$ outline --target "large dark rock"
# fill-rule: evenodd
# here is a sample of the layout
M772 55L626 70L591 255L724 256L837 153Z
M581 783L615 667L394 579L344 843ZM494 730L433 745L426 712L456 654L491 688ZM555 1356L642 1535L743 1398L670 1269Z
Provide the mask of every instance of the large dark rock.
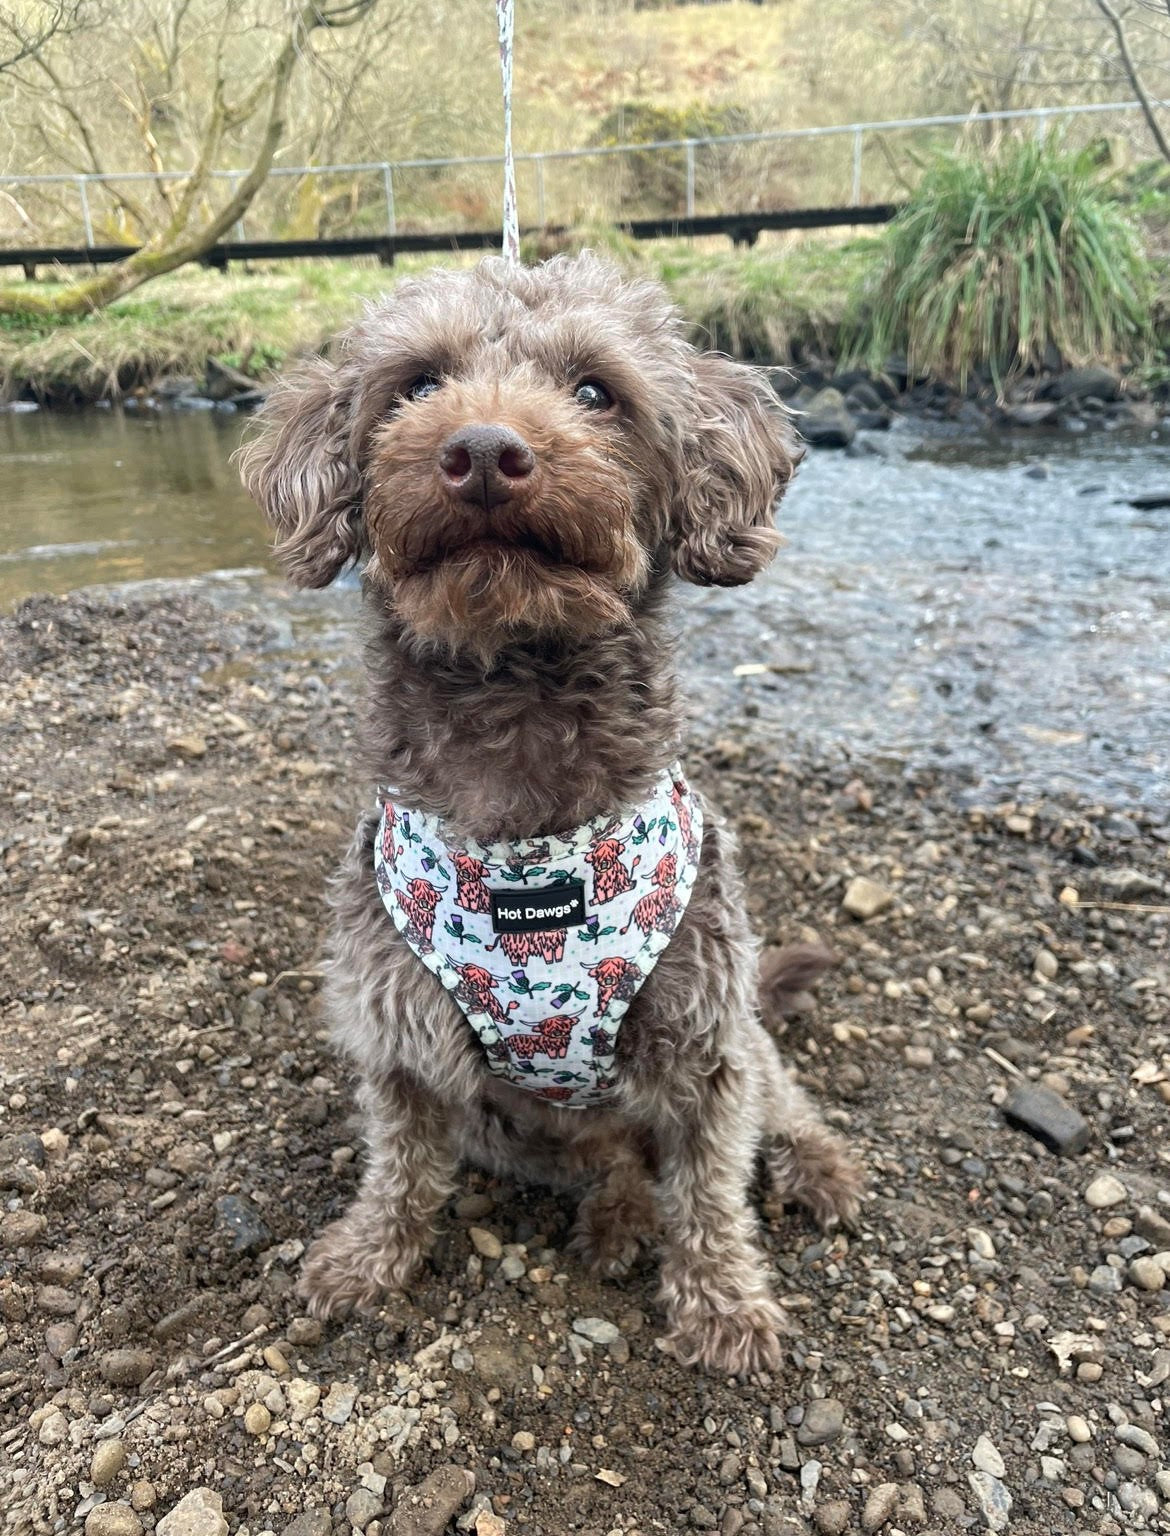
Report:
M796 423L803 439L813 447L847 448L856 434L857 426L847 407L843 396L835 389L828 388L818 391L807 404Z
M1018 1086L1005 1101L1002 1112L1009 1125L1025 1131L1062 1156L1074 1156L1088 1148L1090 1137L1090 1126L1078 1110L1058 1094L1042 1085L1027 1083Z
M1108 368L1099 364L1086 367L1069 369L1044 386L1042 393L1045 398L1060 401L1082 400L1091 397L1107 402L1117 400L1121 392L1121 378Z
M214 401L234 400L241 395L247 395L256 389L256 381L240 370L219 359L210 356L206 362L203 395Z
M272 1238L259 1210L247 1197L239 1195L226 1195L215 1201L216 1224L220 1231L231 1237L231 1251L236 1254L257 1253L270 1246Z

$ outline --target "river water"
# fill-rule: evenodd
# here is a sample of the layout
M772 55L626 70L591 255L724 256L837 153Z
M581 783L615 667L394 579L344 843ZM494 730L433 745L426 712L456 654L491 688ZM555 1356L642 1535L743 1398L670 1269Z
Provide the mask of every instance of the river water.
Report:
M744 590L684 591L681 653L693 706L712 726L746 712L771 725L786 748L854 758L946 766L982 800L1070 789L1108 804L1170 804L1170 509L1135 511L1129 498L1170 488L1170 454L1166 442L1147 434L972 436L899 423L874 455L813 454L781 510L780 524L790 541L768 574ZM262 521L241 490L229 460L243 427L240 417L214 412L151 413L0 414L0 609L7 611L29 593L164 579L193 583L222 600L258 606L300 644L335 647L352 639L353 590L292 597L271 569Z

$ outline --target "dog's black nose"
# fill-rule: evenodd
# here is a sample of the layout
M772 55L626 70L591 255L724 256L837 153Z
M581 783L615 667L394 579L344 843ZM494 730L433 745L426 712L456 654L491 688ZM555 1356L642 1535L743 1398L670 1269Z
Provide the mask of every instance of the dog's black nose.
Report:
M535 466L535 456L526 442L514 430L498 425L473 424L462 428L447 440L439 453L439 469L448 488L463 499L478 502L489 508L509 500L522 491Z

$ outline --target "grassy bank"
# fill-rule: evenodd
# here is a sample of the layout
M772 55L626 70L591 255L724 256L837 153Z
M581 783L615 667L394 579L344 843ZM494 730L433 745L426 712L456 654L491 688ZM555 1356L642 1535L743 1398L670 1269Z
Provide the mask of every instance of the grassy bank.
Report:
M75 322L0 321L0 384L9 399L25 394L56 401L108 399L174 374L201 377L208 357L223 359L262 380L290 355L319 345L360 312L363 303L382 294L407 275L435 264L421 259L388 269L359 262L298 262L224 274L193 269L160 279L102 311ZM643 248L632 257L641 269L666 281L699 336L712 345L754 360L771 361L788 357L794 340L831 348L855 282L874 262L873 240L841 246L811 240L787 248L777 245L746 254L669 244Z

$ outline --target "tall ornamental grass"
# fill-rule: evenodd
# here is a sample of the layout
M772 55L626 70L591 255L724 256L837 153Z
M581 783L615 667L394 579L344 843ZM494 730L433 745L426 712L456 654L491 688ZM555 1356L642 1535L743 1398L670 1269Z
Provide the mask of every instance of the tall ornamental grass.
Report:
M930 163L908 204L883 236L883 260L860 296L855 351L877 366L893 352L904 352L913 372L965 384L971 370L988 369L998 390L1011 375L1051 364L1053 347L1064 364L1142 362L1151 349L1151 271L1139 234L1087 153L1071 151L1052 135L1044 140L1011 139L991 158L968 152L947 154Z

